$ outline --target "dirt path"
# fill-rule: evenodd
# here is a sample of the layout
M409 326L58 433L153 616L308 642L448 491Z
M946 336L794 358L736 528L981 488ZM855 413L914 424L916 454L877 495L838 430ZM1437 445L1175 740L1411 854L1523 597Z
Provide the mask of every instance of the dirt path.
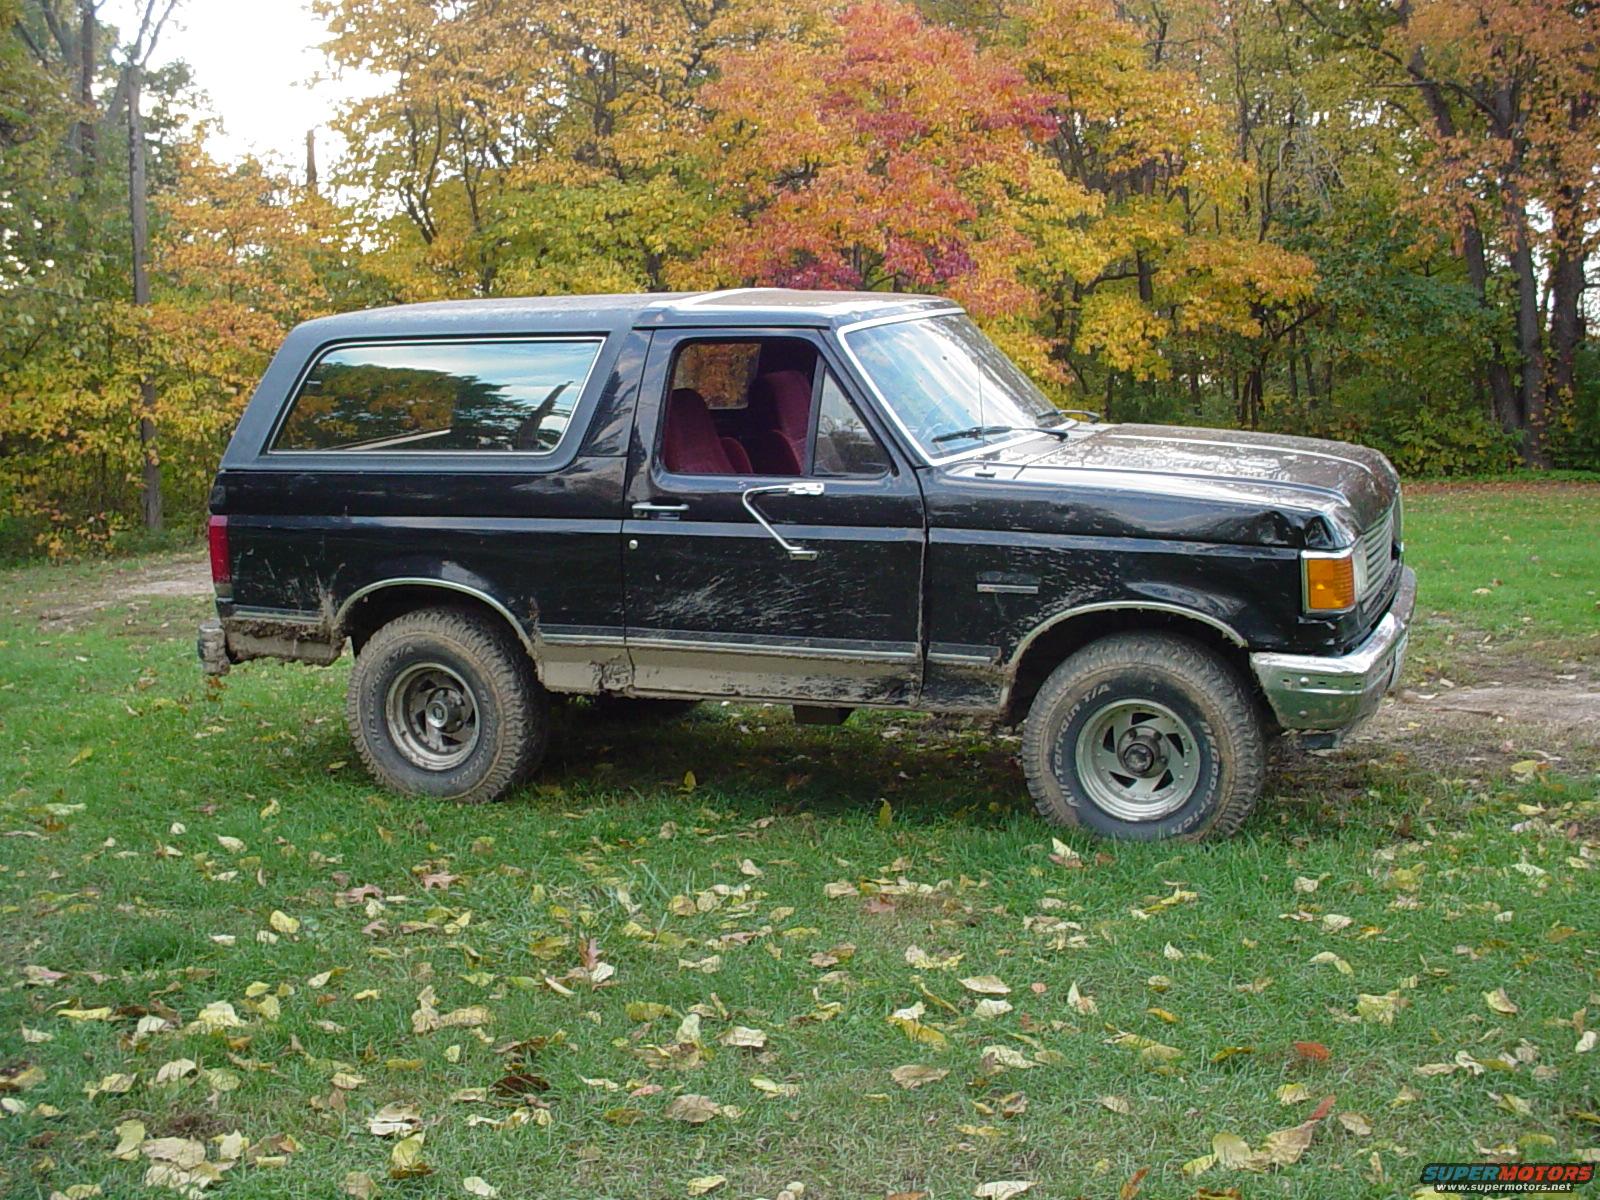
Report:
M41 625L53 629L69 628L89 616L110 606L131 600L164 597L209 597L212 593L209 563L205 555L183 554L132 563L110 564L90 577L77 577L71 583L36 593L30 599Z

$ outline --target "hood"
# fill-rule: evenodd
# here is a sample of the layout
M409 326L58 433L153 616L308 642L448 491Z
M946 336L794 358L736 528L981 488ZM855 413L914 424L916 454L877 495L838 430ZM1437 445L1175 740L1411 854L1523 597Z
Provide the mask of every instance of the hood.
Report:
M1088 426L1068 440L1053 444L1029 437L960 464L959 475L969 480L1003 479L1016 487L1066 485L1111 493L1124 492L1190 501L1199 506L1244 506L1262 514L1275 509L1286 525L1304 530L1312 517L1323 517L1340 545L1351 542L1378 520L1394 502L1399 490L1396 473L1383 455L1368 448L1326 440L1229 430L1134 424Z

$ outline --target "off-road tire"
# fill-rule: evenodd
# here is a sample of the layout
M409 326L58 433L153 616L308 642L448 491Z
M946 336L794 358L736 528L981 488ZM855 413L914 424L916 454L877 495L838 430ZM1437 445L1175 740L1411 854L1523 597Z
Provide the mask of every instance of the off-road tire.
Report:
M536 769L546 750L549 728L549 704L526 650L502 623L473 611L445 607L411 611L381 626L363 646L352 670L345 711L353 740L367 769L381 783L403 794L432 796L462 804L480 804L500 799ZM471 690L478 727L477 739L466 759L448 769L428 770L409 760L392 737L385 707L391 686L400 674L420 663L438 663L460 678Z
M1176 635L1127 633L1108 636L1081 648L1054 670L1035 697L1024 725L1021 758L1028 786L1039 813L1054 824L1081 828L1103 836L1133 840L1216 839L1234 834L1244 823L1262 793L1266 772L1267 750L1259 711L1245 683L1226 661L1200 643ZM1098 804L1078 774L1078 742L1109 707L1136 701L1154 701L1176 715L1191 730L1198 755L1194 790L1176 810L1147 820L1126 820Z

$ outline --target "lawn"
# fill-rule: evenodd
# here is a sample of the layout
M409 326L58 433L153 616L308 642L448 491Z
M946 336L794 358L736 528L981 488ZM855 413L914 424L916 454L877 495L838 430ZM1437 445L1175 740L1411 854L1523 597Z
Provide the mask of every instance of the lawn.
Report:
M0 914L0 1195L161 1196L205 1182L218 1197L577 1197L971 1197L986 1184L1034 1180L1029 1197L1413 1196L1428 1161L1600 1156L1600 858L1599 776L1518 768L1444 780L1400 754L1346 751L1283 777L1240 837L1219 845L1056 844L1027 806L1011 739L964 723L860 714L840 730L796 727L782 708L707 706L681 724L610 725L570 707L537 783L506 804L466 810L386 796L360 773L341 721L346 664L328 670L253 663L208 686L192 661L197 598L149 598L41 621L104 590L110 567L77 565L0 574ZM1409 552L1422 578L1418 670L1439 670L1460 645L1596 657L1600 488L1419 490L1407 508Z

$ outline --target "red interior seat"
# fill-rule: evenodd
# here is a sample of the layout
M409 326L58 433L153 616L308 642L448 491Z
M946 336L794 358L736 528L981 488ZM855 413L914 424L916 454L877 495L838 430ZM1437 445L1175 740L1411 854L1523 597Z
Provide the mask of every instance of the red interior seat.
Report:
M758 377L752 385L746 419L748 430L743 440L756 471L766 474L798 475L803 473L811 424L812 382L807 373L797 370L779 370Z
M706 404L699 392L690 388L677 388L671 392L668 401L662 451L664 463L670 472L691 474L735 474L737 469L717 432ZM747 458L745 468L749 470Z

